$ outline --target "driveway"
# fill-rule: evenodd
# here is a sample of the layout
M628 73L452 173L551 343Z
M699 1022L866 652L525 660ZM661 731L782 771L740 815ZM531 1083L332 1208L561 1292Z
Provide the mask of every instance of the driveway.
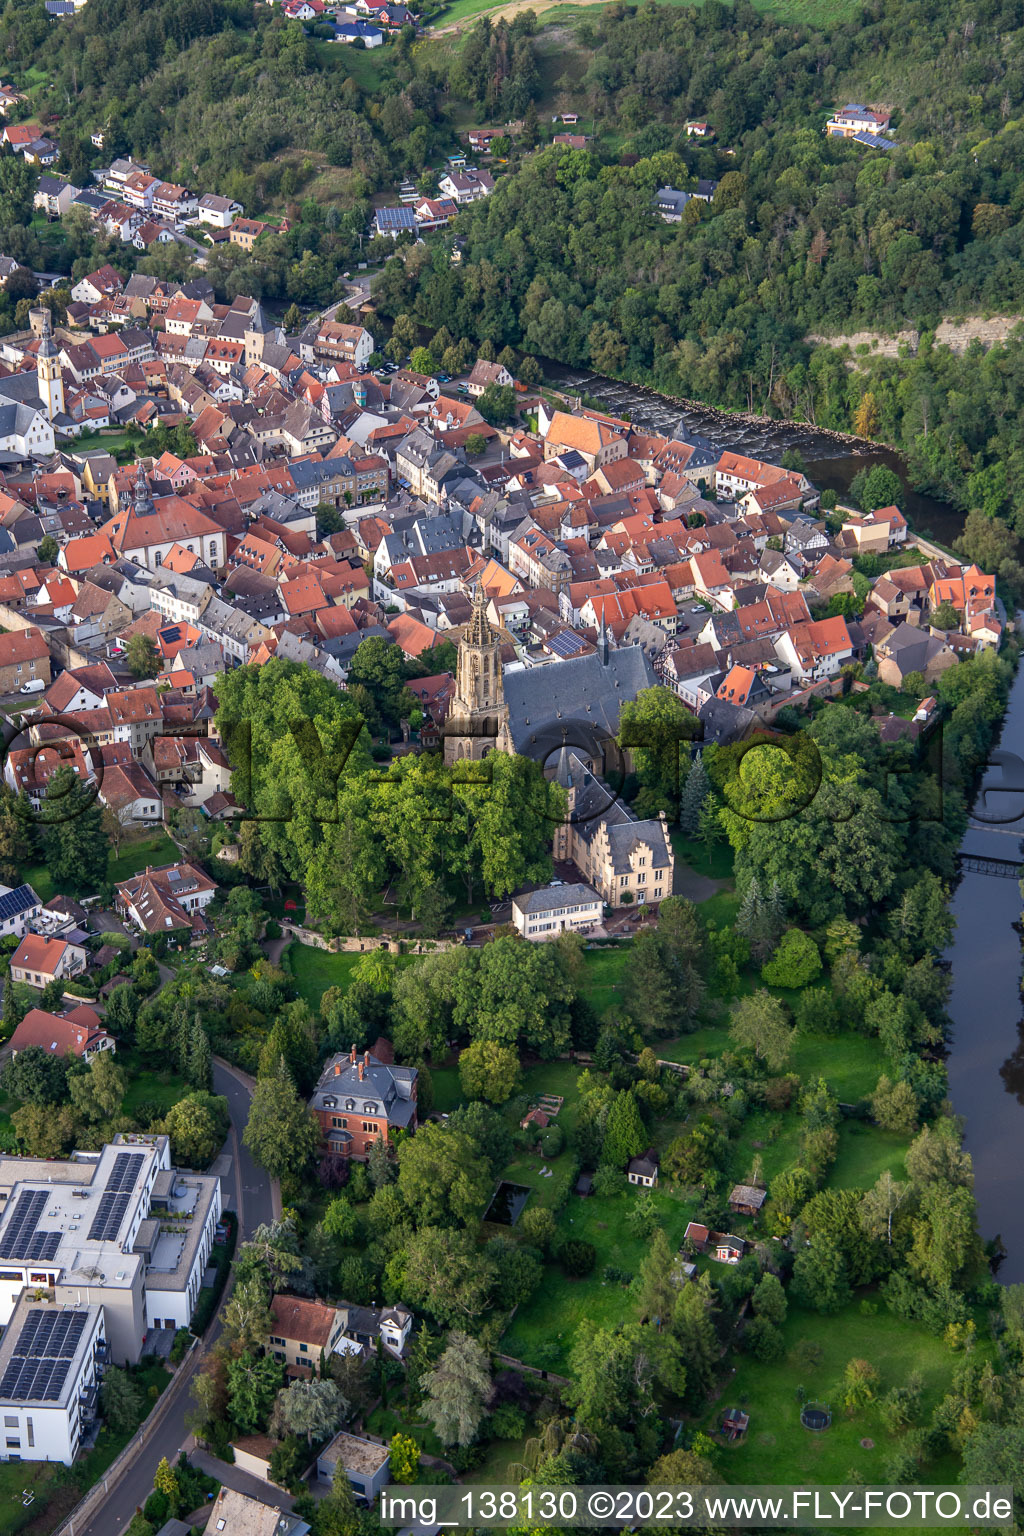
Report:
M169 1403L160 1421L88 1524L75 1528L75 1536L113 1536L125 1530L152 1490L157 1464L165 1456L172 1465L191 1440L184 1418L190 1407L189 1384L207 1348L214 1343L222 1330L219 1316L215 1319L190 1365L180 1370L162 1400ZM241 1140L248 1114L250 1099L249 1078L216 1059L213 1068L214 1092L226 1096L232 1126L217 1167L221 1172L224 1209L232 1209L239 1215L239 1242L251 1236L257 1225L272 1220L280 1205L279 1191L256 1165ZM218 1461L214 1475L226 1482L225 1469Z

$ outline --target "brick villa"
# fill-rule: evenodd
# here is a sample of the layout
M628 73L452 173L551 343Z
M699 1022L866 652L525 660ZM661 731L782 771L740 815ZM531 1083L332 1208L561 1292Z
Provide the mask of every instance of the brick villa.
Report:
M323 1147L326 1151L342 1157L364 1160L378 1135L387 1143L397 1129L416 1130L417 1068L387 1065L367 1050L359 1057L354 1044L349 1053L339 1053L328 1061L312 1095L310 1106L320 1123Z

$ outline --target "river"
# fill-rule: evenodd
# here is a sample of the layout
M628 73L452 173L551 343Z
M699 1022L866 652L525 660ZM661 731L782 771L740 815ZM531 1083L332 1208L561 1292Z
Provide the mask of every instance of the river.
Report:
M979 1225L984 1240L1000 1236L1007 1251L998 1274L1003 1282L1024 1281L1024 1202L1021 1198L1021 1151L1024 1146L1024 1027L1020 992L1021 946L1015 927L1023 906L1017 880L967 868L958 883L952 906L957 925L950 953L953 986L949 1012L955 1024L947 1058L952 1101L966 1122L966 1144L974 1159ZM778 460L789 447L798 449L815 484L845 494L855 474L866 465L882 461L897 472L906 487L906 470L895 452L847 442L803 424L738 418L589 373L552 367L545 370L561 389L597 399L613 414L627 411L635 424L662 432L682 422L686 429L701 433L717 446ZM961 849L964 854L1001 861L1017 861L1024 831L1024 665L1014 682L1002 731L1000 748L1021 758L1019 769L987 769ZM963 513L907 486L904 509L913 530L949 547L963 527ZM1018 791L1014 796L985 794L1011 778ZM1000 814L1018 818L998 827L984 825L977 817L996 818Z
M962 875L951 905L957 926L950 952L953 986L949 1009L955 1025L948 1060L951 1098L958 1113L966 1118L966 1143L974 1162L979 1225L984 1240L1000 1235L1007 1252L998 1272L1001 1282L1024 1282L1024 1204L1021 1200L1021 1150L1024 1145L1024 1033L1020 992L1021 945L1014 925L1020 921L1022 900L1017 880L966 868ZM985 859L1017 861L1024 831L1024 669L1020 667L1012 689L1000 739L1000 750L1017 756L1017 763L987 768L961 852ZM984 826L978 817L989 820L1016 817L997 826ZM1016 793L993 791L1010 783Z
M568 393L587 395L605 405L611 415L627 411L636 425L663 433L681 422L687 430L699 432L716 446L778 461L787 449L796 449L803 456L809 477L822 489L832 489L845 496L856 473L875 463L884 463L898 474L905 487L904 510L913 529L949 547L963 528L963 514L946 502L913 490L907 482L905 466L897 454L888 449L856 442L802 423L736 416L691 402L685 404L657 392L588 372L580 371L545 362L545 378Z

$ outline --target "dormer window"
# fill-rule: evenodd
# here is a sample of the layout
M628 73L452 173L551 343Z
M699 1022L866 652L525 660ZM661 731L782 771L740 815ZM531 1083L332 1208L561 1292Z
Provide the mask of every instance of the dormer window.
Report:
M354 1110L355 1106L355 1101L352 1099L347 1099L345 1106L346 1110Z

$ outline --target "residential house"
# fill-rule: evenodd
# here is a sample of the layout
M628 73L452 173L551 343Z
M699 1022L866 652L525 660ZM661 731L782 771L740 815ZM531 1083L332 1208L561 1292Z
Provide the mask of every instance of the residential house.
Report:
M196 211L199 223L220 229L228 229L235 218L243 214L243 206L235 200L213 194L206 194L199 198Z
M186 861L149 869L115 886L115 908L146 934L169 933L177 934L186 929L202 931L206 926L201 914L217 894L217 885L198 866Z
M649 1152L641 1156L631 1158L627 1166L627 1179L630 1184L649 1189L657 1186L659 1166L656 1154Z
M337 1054L327 1062L310 1100L310 1107L320 1124L322 1144L329 1153L348 1159L365 1160L373 1143L379 1138L388 1143L392 1130L416 1128L417 1068L387 1065L367 1051L358 1057L354 1045L349 1054Z
M556 882L528 892L517 894L512 900L512 920L518 932L525 938L541 940L551 938L564 930L585 931L601 924L603 904L600 894L586 884Z
M115 1053L117 1041L101 1027L100 1016L88 1005L83 1004L72 1008L67 1014L57 1015L41 1008L30 1008L20 1022L10 1040L11 1053L15 1056L23 1049L36 1048L60 1057L70 1054L87 1063L102 1052Z
M80 945L65 939L27 932L11 957L9 974L12 980L40 989L55 980L70 979L85 972L87 961L87 951Z
M479 200L487 196L493 191L494 181L488 172L469 167L462 171L452 170L443 175L438 182L439 191L443 197L450 198L460 206Z
M33 626L26 629L0 634L0 694L12 693L21 689L25 684L39 680L49 684L52 675L51 660L46 640L41 630Z
M30 924L38 918L43 910L41 901L32 887L27 884L11 887L0 884L0 938L11 936L21 938L27 933Z
M943 635L930 633L924 628L903 621L875 645L875 655L880 681L901 690L909 674L921 673L927 684L931 684L941 673L957 663L957 654Z
M284 1366L289 1375L320 1375L329 1356L337 1351L344 1332L345 1314L339 1309L318 1301L285 1294L276 1294L270 1304L271 1328L269 1339L269 1352Z
M472 397L479 397L488 386L511 387L514 383L514 377L504 365L487 361L483 359L477 359L467 381L467 390Z
M208 1527L215 1536L310 1536L311 1527L307 1521L290 1512L283 1512L276 1504L266 1504L254 1497L223 1485L209 1509ZM170 1520L161 1530L160 1536L179 1536L178 1532L170 1528L178 1523Z

